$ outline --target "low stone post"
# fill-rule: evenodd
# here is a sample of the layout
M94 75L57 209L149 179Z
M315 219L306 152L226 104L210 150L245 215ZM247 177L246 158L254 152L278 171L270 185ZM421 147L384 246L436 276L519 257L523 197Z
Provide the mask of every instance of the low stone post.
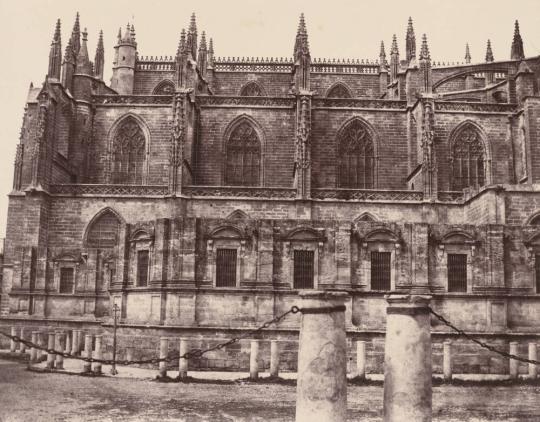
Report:
M17 349L17 343L15 340L11 339L10 342L10 351L11 353L15 353ZM11 336L17 336L17 328L15 327L11 327Z
M366 341L357 341L356 345L357 347L357 365L356 377L361 379L365 379L366 375Z
M85 345L85 334L84 330L78 330L78 338L77 353L79 354L83 352Z
M56 334L55 351L62 352L64 351L64 333L62 332L57 332ZM55 368L58 369L64 369L63 364L63 356L59 354L55 354Z
M79 339L79 335L80 331L78 330L73 330L72 332L71 353L72 355L76 355L78 353Z
M537 359L537 344L534 342L530 342L528 348L528 356L529 360L533 360L536 361ZM537 378L538 370L537 365L533 364L534 363L529 363L528 369L529 375L530 378L535 379Z
M183 379L187 377L188 369L188 360L186 359L180 358L179 361L179 379ZM188 346L187 339L181 338L179 341L179 356L181 356L188 352Z
M45 346L44 335L45 337L46 333L43 333L39 331L37 333L37 344L42 347ZM42 356L46 353L42 350L40 349L37 349L37 356L36 360L39 361L41 361Z
M431 297L416 295L391 295L386 297L388 302L386 331L383 418L383 422L401 422L405 421L426 422L431 422L432 416L432 382L431 341L429 303Z
M451 342L448 340L443 342L443 376L444 380L448 380L446 381L452 380L452 373L451 350Z
M50 350L54 350L55 346L55 340L56 334L53 332L49 332L48 335L48 341L47 348ZM50 352L48 352L46 365L47 369L53 369L54 365L55 358L55 354Z
M72 339L70 335L70 331L67 331L65 334L65 353L71 353L72 345Z
M166 358L168 354L169 341L166 337L161 337L160 340L160 347L159 358L161 359ZM163 361L159 361L159 371L158 375L161 379L167 376L167 362Z
M24 353L26 349L26 345L22 342L19 342L19 353ZM20 335L21 340L24 340L25 328L21 326Z
M273 377L278 377L279 375L280 356L279 353L280 353L279 348L279 344L277 340L273 340L271 341L270 350L270 376Z
M88 334L85 337L84 347L85 357L90 358L92 357L92 342L93 338L92 335ZM91 372L91 363L86 361L84 361L83 368L83 372Z
M259 367L258 363L259 349L259 341L257 340L251 340L250 351L250 374L249 378L252 380L257 380L259 375Z
M102 335L96 335L95 338L95 354L94 358L99 359L103 359L102 342ZM94 362L93 365L93 372L97 374L101 374L102 372L102 363L100 362Z
M133 360L133 348L131 347L127 347L126 350L126 360Z
M510 378L513 379L517 379L518 377L519 367L519 363L517 360L513 359L509 359L509 370ZM510 342L509 345L509 353L517 356L518 352L518 342Z
M39 350L34 347L33 346L30 350L30 362L33 363L37 361L37 351ZM36 331L32 331L31 340L33 344L37 344L38 332Z
M329 422L346 422L347 404L347 349L345 327L345 312L335 308L343 306L348 294L340 292L300 291L302 314L299 340L296 415L296 422L310 422L318 420ZM327 308L317 312L315 309Z

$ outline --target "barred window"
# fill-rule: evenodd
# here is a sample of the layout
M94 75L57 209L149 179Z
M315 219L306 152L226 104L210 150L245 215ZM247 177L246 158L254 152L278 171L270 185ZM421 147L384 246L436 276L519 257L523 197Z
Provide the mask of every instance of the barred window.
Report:
M236 287L237 256L237 249L225 249L217 248L216 265L216 287Z
M371 290L391 290L391 252L383 252L371 251Z
M308 250L294 250L294 273L293 277L295 289L314 289L314 251Z
M232 132L226 144L226 164L225 185L255 186L259 185L260 162L261 150L259 138L255 129L249 123L244 121L237 126Z
M127 117L122 121L115 134L113 139L111 148L112 158L112 169L111 181L115 184L142 184L143 178L143 170L145 158L145 145L146 143L144 134L138 122L133 117Z
M74 268L60 268L60 280L59 293L74 293Z
M447 257L448 285L448 292L467 292L467 254L448 254Z
M341 131L338 141L338 186L343 188L372 189L374 186L374 148L372 139L369 132L363 124L359 120L354 120Z
M535 281L536 293L540 293L540 255L536 253L535 258Z
M137 252L137 286L148 286L149 259L149 250L141 250Z
M477 130L473 128L467 128L461 132L453 144L451 154L451 164L452 172L451 189L458 191L471 186L483 186L485 183L485 157L484 148L479 134Z
M87 246L93 248L105 249L112 248L116 246L120 224L118 217L111 212L108 211L99 216L92 224L87 233Z

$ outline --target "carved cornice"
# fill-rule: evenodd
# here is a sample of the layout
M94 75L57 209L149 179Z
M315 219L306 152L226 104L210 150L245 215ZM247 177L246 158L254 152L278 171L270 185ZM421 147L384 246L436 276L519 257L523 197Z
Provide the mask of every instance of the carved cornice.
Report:
M222 187L200 186L185 186L183 189L183 194L187 196L196 197L245 198L263 198L286 199L296 198L296 189L292 188L254 187Z
M453 111L476 112L501 113L511 113L516 111L518 107L514 104L485 103L459 102L449 101L445 102L437 101L435 103L435 111Z
M293 108L296 102L295 97L264 97L232 96L197 96L197 101L200 106L206 107L237 106L242 106L272 108Z
M173 95L97 95L92 97L93 104L100 105L134 104L153 105L168 105L172 104L173 100Z
M312 102L313 108L354 108L375 109L406 110L407 106L407 101L389 100L370 99L358 98L353 99L351 98L315 98Z
M117 185L95 184L57 184L50 186L50 193L56 195L68 195L72 196L89 195L123 196L165 196L168 192L168 187L159 185Z
M423 192L419 191L380 190L348 189L334 188L336 189L312 189L312 199L319 199L369 201L423 201Z

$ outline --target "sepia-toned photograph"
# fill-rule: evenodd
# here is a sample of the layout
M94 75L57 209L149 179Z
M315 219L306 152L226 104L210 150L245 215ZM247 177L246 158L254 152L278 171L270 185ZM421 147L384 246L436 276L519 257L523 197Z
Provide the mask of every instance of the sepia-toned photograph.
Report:
M464 0L332 0L200 0L192 2L173 0L0 0L0 322L0 422L202 422L540 422L540 1Z

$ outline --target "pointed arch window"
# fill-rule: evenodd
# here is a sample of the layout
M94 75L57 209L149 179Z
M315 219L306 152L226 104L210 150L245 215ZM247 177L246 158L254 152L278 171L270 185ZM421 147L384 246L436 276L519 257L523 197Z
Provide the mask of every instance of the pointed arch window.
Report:
M163 80L165 81L162 81L154 88L153 93L155 95L172 95L175 91L175 87L172 81L167 80Z
M485 150L479 133L477 129L473 127L467 127L460 132L453 143L451 153L451 189L457 191L465 188L474 186L478 187L484 185L486 181L485 170Z
M259 137L256 131L249 122L243 121L234 128L229 137L226 144L226 160L225 185L257 186L260 182L260 171L261 149Z
M328 91L327 96L329 98L351 98L351 94L350 92L345 85L339 83L334 86Z
M255 82L249 82L251 83L247 83L244 87L243 86L240 92L240 96L264 96L264 93L260 85Z
M120 225L120 221L114 213L107 211L97 218L90 226L87 233L87 246L91 248L106 249L114 248L117 243Z
M374 148L372 136L363 123L355 119L345 127L338 136L338 187L345 188L366 189L370 189L374 188Z
M133 117L128 117L121 122L114 135L111 148L112 156L111 182L114 184L143 184L143 173L145 158L145 150L146 142L144 134L138 122Z

